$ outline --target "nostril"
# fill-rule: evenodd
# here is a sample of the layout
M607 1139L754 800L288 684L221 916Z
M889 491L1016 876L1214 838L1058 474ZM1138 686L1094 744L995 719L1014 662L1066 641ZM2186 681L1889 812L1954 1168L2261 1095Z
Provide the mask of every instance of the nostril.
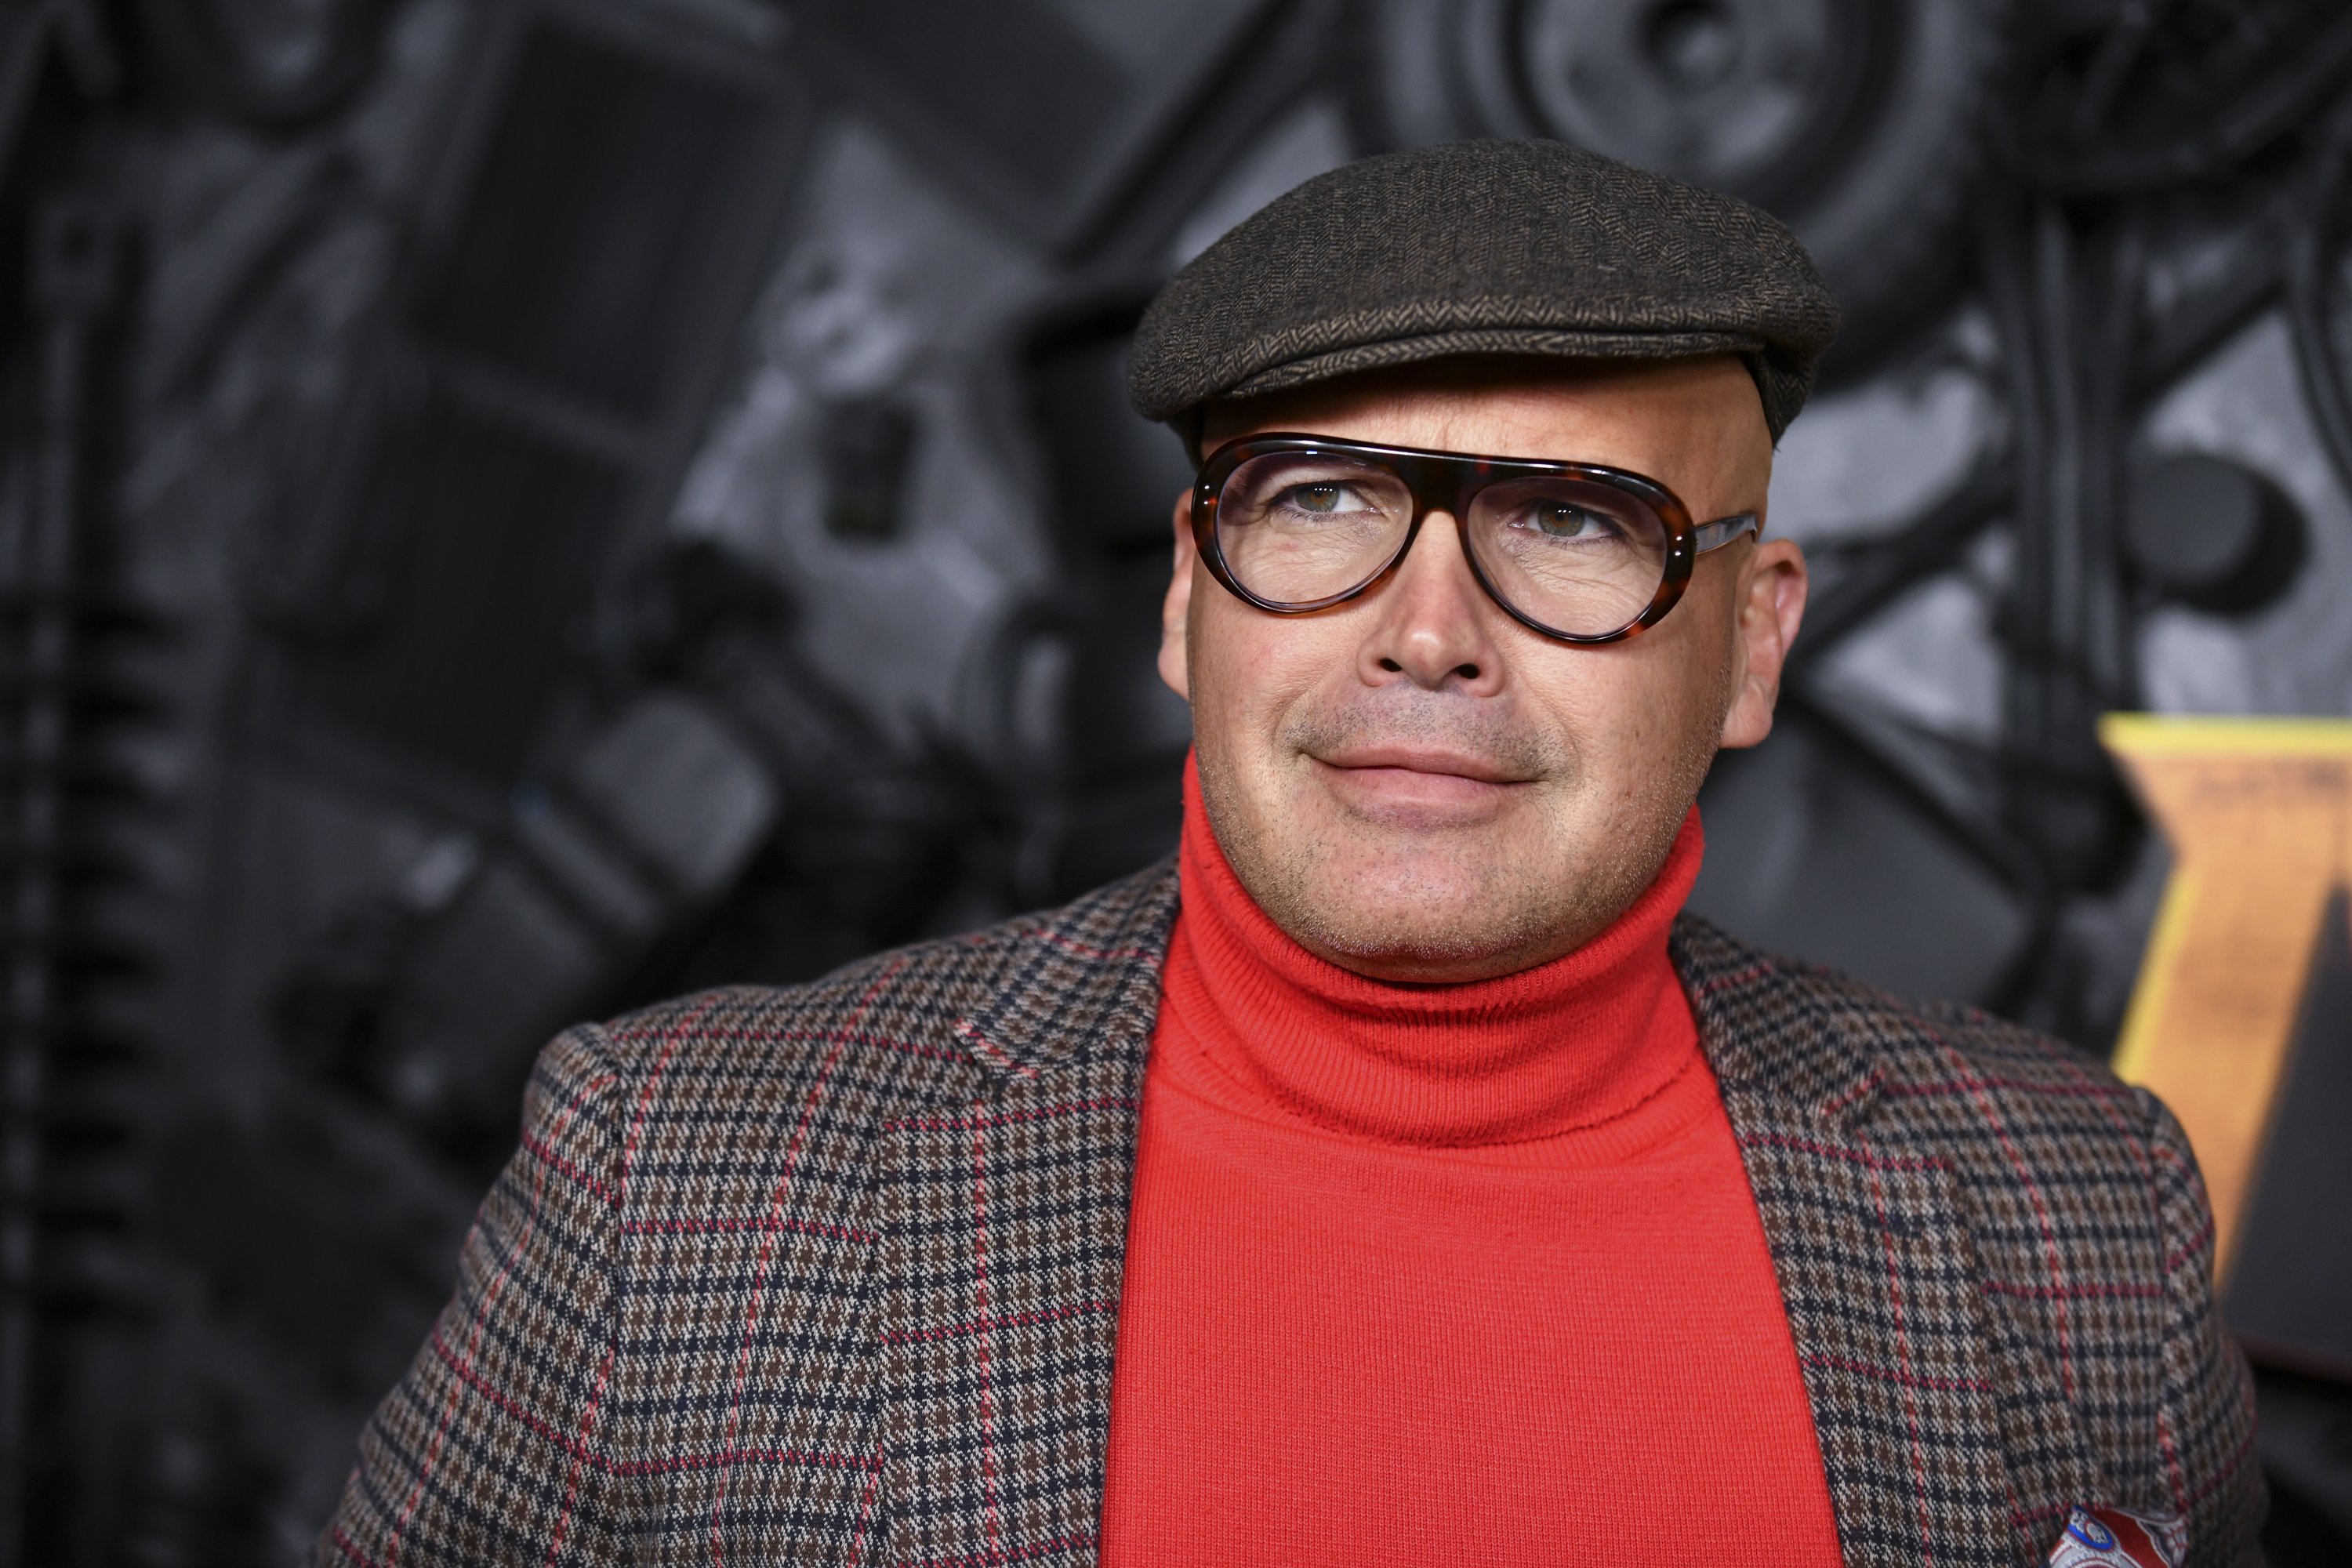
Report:
M1384 672L1392 673L1402 673L1402 667L1396 660L1387 658L1383 658L1379 660L1380 667Z
M1465 679L1476 679L1480 673L1480 668L1476 664L1465 663L1456 667L1454 672Z

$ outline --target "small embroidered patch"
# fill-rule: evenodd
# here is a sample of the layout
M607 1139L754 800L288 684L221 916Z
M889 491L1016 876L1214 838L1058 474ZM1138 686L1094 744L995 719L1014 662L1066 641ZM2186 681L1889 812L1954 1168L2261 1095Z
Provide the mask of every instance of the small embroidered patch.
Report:
M2069 1521L2047 1559L2051 1568L2178 1568L2185 1557L2187 1532L2185 1522L2174 1515L2134 1512L2111 1505L2077 1505L2071 1510Z

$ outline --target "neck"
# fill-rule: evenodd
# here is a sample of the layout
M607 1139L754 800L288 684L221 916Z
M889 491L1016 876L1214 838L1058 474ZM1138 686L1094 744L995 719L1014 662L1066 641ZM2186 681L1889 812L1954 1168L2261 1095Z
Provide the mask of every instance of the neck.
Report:
M1417 1145L1456 1146L1528 1142L1597 1126L1626 1114L1685 1071L1696 1055L1686 1007L1666 952L1671 925L1696 876L1704 843L1694 807L1653 885L1597 937L1567 955L1509 975L1458 984L1412 984L1370 980L1312 954L1278 928L1243 888L1224 858L1201 802L1197 769L1188 765L1180 868L1182 907L1167 963L1167 1048L1181 1058L1171 1065L1208 1092L1350 1135Z

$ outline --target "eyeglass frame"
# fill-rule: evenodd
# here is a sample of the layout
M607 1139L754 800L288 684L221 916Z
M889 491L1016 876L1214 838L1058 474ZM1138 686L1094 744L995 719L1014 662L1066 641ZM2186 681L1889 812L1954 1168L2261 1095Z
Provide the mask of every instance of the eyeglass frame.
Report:
M1698 557L1746 535L1760 538L1760 518L1751 510L1695 524L1685 505L1664 484L1633 470L1570 460L1510 458L1381 445L1337 437L1280 432L1239 437L1224 442L1200 461L1191 499L1191 522L1197 552L1220 584L1245 603L1273 615L1310 615L1369 595L1394 574L1411 552L1429 512L1446 510L1454 521L1464 559L1487 597L1519 625L1553 640L1578 646L1599 646L1626 640L1657 624L1681 600ZM1621 490L1647 505L1667 528L1668 539L1661 582L1649 605L1627 625L1605 633L1569 633L1546 626L1509 602L1490 579L1470 541L1467 515L1477 494L1495 483L1559 477L1595 482ZM1316 600L1291 604L1265 599L1242 585L1224 559L1215 525L1223 487L1244 461L1284 453L1339 455L1372 460L1400 478L1413 498L1414 514L1397 549L1384 564L1354 587ZM1450 502L1441 479L1453 478Z

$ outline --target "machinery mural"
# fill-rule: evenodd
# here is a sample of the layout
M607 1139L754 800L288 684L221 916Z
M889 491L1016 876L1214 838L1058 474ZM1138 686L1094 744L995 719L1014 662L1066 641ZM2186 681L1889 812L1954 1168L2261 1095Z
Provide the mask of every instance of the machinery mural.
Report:
M1779 732L1710 780L1699 910L1746 935L1906 993L1977 1004L2053 1031L2187 1099L2189 896L2253 858L2189 799L2208 777L2130 712L2344 721L2352 711L2352 14L2321 0L7 0L0 19L0 1562L148 1565L295 1562L333 1500L363 1415L431 1327L475 1201L509 1150L531 1056L562 1024L719 981L793 982L864 952L1064 898L1172 848L1187 716L1151 668L1183 453L1124 407L1125 339L1150 292L1223 228L1300 179L1370 151L1470 136L1557 136L1737 193L1787 216L1847 302L1848 331L1780 458L1769 524L1807 546L1816 586ZM2257 1357L2277 1562L2352 1559L2351 932L2346 922L2344 742L2288 745L2255 837L2311 819L2245 917L2271 932L2261 1083L2235 1074L2237 1150L2201 1149L2233 1225L2228 1310Z

